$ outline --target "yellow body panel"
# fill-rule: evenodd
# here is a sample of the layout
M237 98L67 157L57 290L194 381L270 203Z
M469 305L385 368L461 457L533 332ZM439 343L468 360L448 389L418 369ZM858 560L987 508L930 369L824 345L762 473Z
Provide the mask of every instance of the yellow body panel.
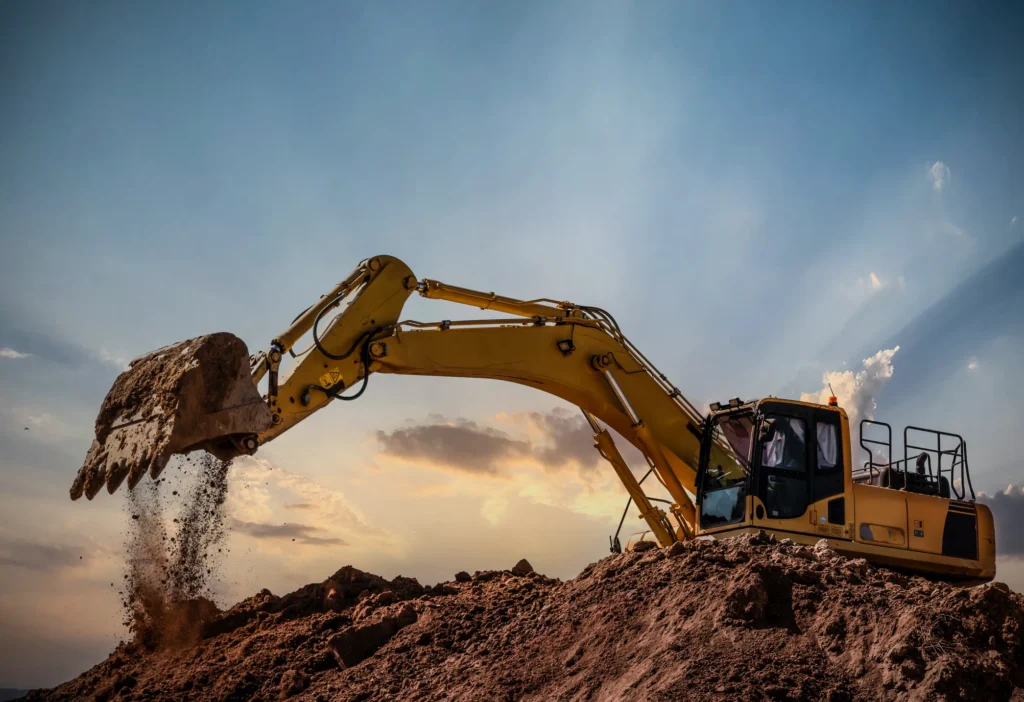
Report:
M855 511L855 540L865 543L881 543L891 547L906 548L908 544L907 537L907 516L906 493L892 489L860 484L855 484L853 488Z

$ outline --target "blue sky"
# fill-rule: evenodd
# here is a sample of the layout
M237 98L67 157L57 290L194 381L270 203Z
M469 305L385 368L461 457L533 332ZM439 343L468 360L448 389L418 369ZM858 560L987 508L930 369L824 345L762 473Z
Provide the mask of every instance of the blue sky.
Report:
M100 582L115 565L120 505L67 503L65 490L90 440L94 411L125 360L160 345L205 332L231 330L256 349L364 257L385 252L405 259L419 276L521 297L549 296L609 308L629 335L694 402L819 390L824 372L859 368L862 359L899 343L892 380L879 393L877 416L962 430L970 443L975 486L990 492L1020 480L1014 417L1023 389L1024 313L1019 268L1024 212L1024 21L1012 4L856 3L528 2L504 5L463 2L231 3L211 5L21 2L0 6L0 350L0 437L1 505L14 516L0 536L17 544L71 545L99 559L96 568L65 576L78 584ZM466 476L424 484L415 470L388 466L371 437L433 414L487 423L563 406L556 400L497 383L387 378L376 382L356 413L333 407L267 449L269 461L333 489L372 523L388 523L394 506L374 494L374 475L406 480L418 490L453 491L498 530L530 515L564 532L573 550L536 557L560 576L602 555L607 522L600 509L583 507L567 476L557 496L535 483L497 490L473 487ZM437 524L427 547L443 554L417 562L412 520L392 526L394 550L374 567L429 578L488 565L494 534L436 516L440 503L409 491L402 508ZM327 564L357 557L343 551L280 563L292 555L268 552L248 570L289 588L334 572ZM115 631L100 619L81 635L81 661L97 660ZM14 574L8 600L29 604L39 570L0 564ZM64 674L40 667L23 679L0 669L0 683L42 684ZM414 299L411 318L454 317L448 307ZM0 624L21 632L15 616L0 609ZM19 633L24 650L51 650Z

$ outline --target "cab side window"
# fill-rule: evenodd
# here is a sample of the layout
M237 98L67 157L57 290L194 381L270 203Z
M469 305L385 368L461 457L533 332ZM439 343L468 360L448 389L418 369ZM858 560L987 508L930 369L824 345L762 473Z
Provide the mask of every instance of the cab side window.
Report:
M842 437L840 429L840 418L835 411L818 410L814 427L815 448L811 453L815 462L815 473L813 481L813 500L817 501L843 494L845 489L843 465L844 463Z
M817 458L817 470L828 470L836 468L839 464L839 440L837 426L831 423L816 422Z

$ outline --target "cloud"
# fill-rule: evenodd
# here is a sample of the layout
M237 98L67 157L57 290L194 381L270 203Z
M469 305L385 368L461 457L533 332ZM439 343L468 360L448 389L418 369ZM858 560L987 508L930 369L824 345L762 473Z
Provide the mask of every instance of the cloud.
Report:
M826 372L823 377L823 387L820 391L801 394L801 401L825 404L834 393L839 403L847 412L851 426L855 431L859 426L860 420L873 418L873 412L877 408L876 397L882 387L893 375L892 359L901 347L895 346L894 348L880 351L863 361L863 370L856 372L850 370Z
M936 161L929 170L929 176L932 181L933 187L936 191L942 191L951 179L951 171L942 161Z
M247 522L268 524L274 513L275 495L286 496L285 509L302 509L310 515L305 521L316 521L317 527L360 537L384 537L384 532L368 523L365 518L347 499L344 494L310 479L275 466L265 459L245 456L235 459L229 472L228 511L233 519L243 523Z
M395 430L391 432L378 431L375 436L385 455L409 461L421 460L437 465L449 467L469 473L496 476L500 473L499 465L502 460L530 457L532 450L531 444L526 441L513 439L503 432L462 418L447 422L441 417L438 421Z
M525 434L525 438L518 438L505 431L465 419L448 420L434 414L424 423L397 429L391 432L377 431L376 438L384 455L412 462L421 461L431 465L477 475L504 477L503 463L529 461L536 462L550 472L572 466L587 469L596 467L602 460L593 445L593 433L585 419L561 407L547 413L531 412L511 415L499 414L496 420Z
M234 519L230 523L230 527L234 531L243 533L255 539L282 540L290 540L304 545L323 546L347 546L348 542L338 537L316 535L327 531L318 527L304 524L293 523L275 524L251 522Z
M1013 216L1010 222L1011 225L1015 225L1018 221L1018 216Z
M18 539L10 540L5 539L0 542L0 566L12 566L40 572L49 572L77 565L81 562L84 551L75 547L63 545L50 545Z
M996 527L996 542L997 554L1001 556L1024 556L1024 484L1020 485L1010 484L1006 489L991 496L980 493L977 498L991 509Z
M975 359L971 358L967 365L968 370L973 371L977 370L979 367L979 362Z
M874 272L871 272L869 278L872 289L878 290L884 287L885 285Z
M508 418L515 422L525 423L531 428L530 434L538 440L532 447L532 457L550 469L562 468L574 464L585 469L598 467L603 461L595 448L593 431L581 414L561 408L556 408L547 413L531 412L520 415L509 415Z
M509 500L503 496L497 496L486 499L481 505L480 513L490 524L496 525L502 522L509 506Z
M447 420L441 415L429 415L424 422L404 426L392 432L379 432L375 435L385 457L399 458L398 463L419 469L425 467L448 472L450 476L444 487L432 484L424 488L421 477L408 480L409 494L458 496L468 504L478 504L477 513L486 525L499 526L512 520L525 499L530 503L583 515L613 524L620 518L627 496L616 474L595 449L592 429L581 414L559 407L547 412L501 413L485 423L463 419ZM629 443L621 440L617 443L628 465L647 467L642 454ZM660 497L662 488L653 479L646 486ZM406 468L400 465L390 468L402 472Z
M10 347L2 347L0 350L0 358L15 359L23 359L31 356L33 354L19 352Z

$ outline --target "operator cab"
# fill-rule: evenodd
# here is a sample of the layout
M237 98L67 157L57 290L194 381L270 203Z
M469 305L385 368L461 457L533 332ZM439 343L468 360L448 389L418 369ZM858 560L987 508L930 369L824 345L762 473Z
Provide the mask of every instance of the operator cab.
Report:
M752 521L768 524L803 517L811 505L826 500L827 506L821 524L845 525L842 414L837 406L824 406L769 398L745 403L737 399L713 404L705 421L697 481L697 500L700 531L715 530Z

